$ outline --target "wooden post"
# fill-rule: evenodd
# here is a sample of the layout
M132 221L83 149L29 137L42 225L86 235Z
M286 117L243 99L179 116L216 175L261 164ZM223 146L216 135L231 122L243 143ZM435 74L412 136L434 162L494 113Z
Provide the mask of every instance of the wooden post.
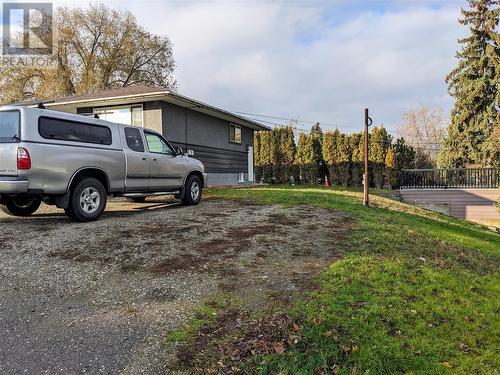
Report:
M364 178L363 180L364 184L364 205L369 207L369 160L368 156L369 150L369 131L368 129L370 124L369 123L370 118L369 117L369 112L368 108L365 108L365 121L364 144L364 155L365 159Z

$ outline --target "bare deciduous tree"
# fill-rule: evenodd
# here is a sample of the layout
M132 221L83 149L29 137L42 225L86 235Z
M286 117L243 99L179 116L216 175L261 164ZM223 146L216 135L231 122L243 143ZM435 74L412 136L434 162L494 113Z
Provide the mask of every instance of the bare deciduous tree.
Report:
M435 166L437 155L441 148L447 132L447 124L448 120L441 108L421 105L418 108L407 112L403 114L401 122L397 129L397 135L404 138L407 144L413 147L419 155L417 158L422 160L419 167L428 167Z
M130 12L113 10L102 4L81 8L59 8L55 13L56 45L55 56L57 60L57 69L29 69L5 68L0 70L0 101L5 103L86 93L99 90L137 84L149 84L175 90L176 84L173 73L175 67L170 40L166 37L151 34L138 24L136 19Z

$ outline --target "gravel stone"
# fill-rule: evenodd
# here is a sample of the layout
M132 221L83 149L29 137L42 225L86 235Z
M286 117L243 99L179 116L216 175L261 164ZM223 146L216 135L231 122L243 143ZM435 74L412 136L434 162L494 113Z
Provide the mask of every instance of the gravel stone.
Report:
M165 373L165 364L175 355L163 345L167 332L185 324L192 315L193 308L208 298L223 293L235 293L251 308L259 308L276 299L285 299L306 288L331 261L341 256L341 241L352 225L349 215L329 210L306 207L259 206L229 201L207 199L197 206L183 206L169 199L154 198L143 204L136 204L120 199L109 200L106 212L99 221L88 223L72 223L62 211L45 205L30 218L16 218L0 214L0 374L64 374L89 373L156 374Z

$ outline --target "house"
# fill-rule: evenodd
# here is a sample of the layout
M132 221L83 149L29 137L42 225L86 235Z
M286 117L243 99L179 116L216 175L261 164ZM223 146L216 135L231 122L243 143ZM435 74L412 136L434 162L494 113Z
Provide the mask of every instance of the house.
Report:
M97 115L103 120L145 127L159 132L175 146L180 146L186 154L203 162L207 173L210 186L230 185L254 181L253 147L254 131L269 130L269 128L257 122L227 111L161 88L143 85L136 85L82 95L61 98L43 103L50 109L90 116Z

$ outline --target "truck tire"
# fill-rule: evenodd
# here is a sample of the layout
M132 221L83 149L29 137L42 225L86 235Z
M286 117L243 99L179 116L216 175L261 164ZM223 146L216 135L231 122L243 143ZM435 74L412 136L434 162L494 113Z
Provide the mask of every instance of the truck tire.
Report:
M107 195L106 190L101 182L94 178L84 178L71 190L68 208L65 209L66 214L73 220L79 222L87 222L96 220L103 214L107 201Z
M199 177L195 175L191 175L187 179L184 190L184 196L182 199L183 205L197 205L201 201L202 193L202 185L201 181Z
M1 206L2 211L12 216L25 217L32 215L40 206L42 200L35 198L15 197L13 198L6 198L4 202Z
M146 201L146 197L130 197L126 199L129 201L135 203L144 203Z

